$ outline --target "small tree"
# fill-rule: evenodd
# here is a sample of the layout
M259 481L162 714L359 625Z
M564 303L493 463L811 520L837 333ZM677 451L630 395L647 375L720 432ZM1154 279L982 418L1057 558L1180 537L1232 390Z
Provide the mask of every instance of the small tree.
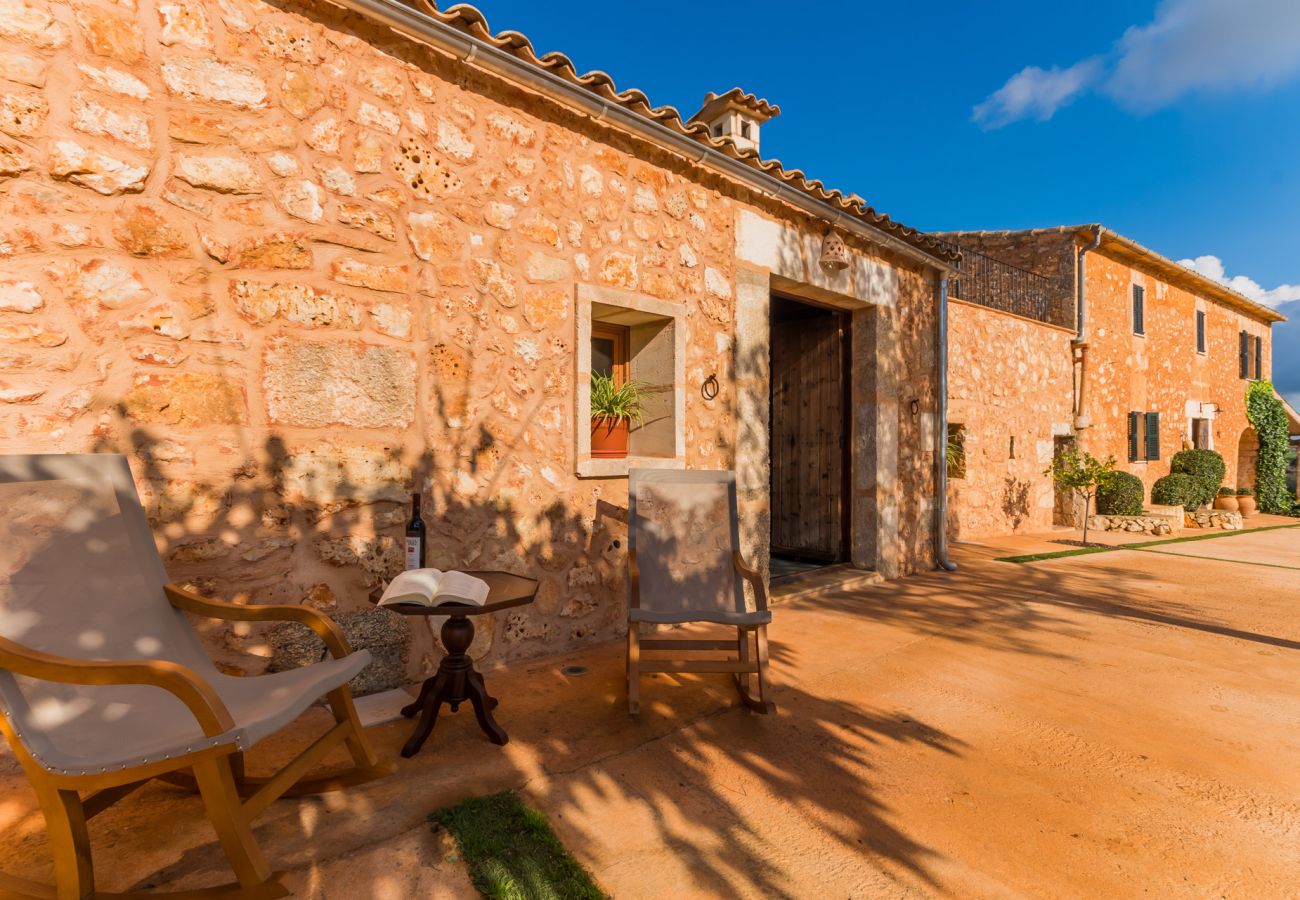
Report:
M1072 446L1054 458L1052 464L1043 474L1051 476L1057 485L1083 500L1084 504L1083 543L1088 544L1088 522L1093 498L1099 486L1109 481L1116 471L1116 461L1114 456L1109 456L1103 461Z

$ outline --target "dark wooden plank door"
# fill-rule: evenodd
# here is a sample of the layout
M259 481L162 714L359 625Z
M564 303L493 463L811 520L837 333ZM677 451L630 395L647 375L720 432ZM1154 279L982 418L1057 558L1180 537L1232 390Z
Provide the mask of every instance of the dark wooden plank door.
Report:
M771 335L772 374L771 439L772 552L830 561L842 560L844 554L843 493L845 478L844 340L841 316L830 314L774 324Z

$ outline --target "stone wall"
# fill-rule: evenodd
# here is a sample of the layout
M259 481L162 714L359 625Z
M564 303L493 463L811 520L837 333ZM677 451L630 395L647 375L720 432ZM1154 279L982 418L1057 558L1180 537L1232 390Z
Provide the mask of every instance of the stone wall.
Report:
M578 283L609 286L680 304L687 331L684 386L685 467L730 468L760 438L740 423L737 404L748 401L760 417L767 388L762 339L737 350L737 217L743 209L806 237L825 231L631 139L328 6L273 6L248 0L140 0L127 4L0 1L0 448L7 452L128 452L170 574L210 592L260 602L306 603L336 613L366 608L366 597L402 565L400 538L412 489L423 495L432 566L513 569L542 579L536 604L480 624L475 655L518 659L617 634L625 618L626 479L576 477L575 310ZM894 347L879 425L898 459L885 478L862 476L874 517L862 530L889 535L894 573L931 565L932 457L922 423L933 414L933 284L918 270L853 241L856 265L894 283L894 309L862 313ZM241 627L208 635L233 668L270 652L263 631ZM751 477L745 496L751 546L766 545L766 485ZM430 670L439 650L422 624L409 659L412 675ZM715 399L697 390L709 373L720 380ZM898 398L919 398L915 415Z
M1141 533L1151 534L1157 536L1166 536L1174 532L1176 523L1171 517L1154 515L1126 516L1093 515L1088 518L1089 528L1098 531Z
M949 304L949 423L964 426L966 461L964 477L949 479L949 536L958 539L1019 532L1049 531L1053 524L1054 491L1051 479L1042 473L1051 463L1055 436L1071 434L1073 392L1070 353L1071 331L954 300Z
M1191 444L1190 422L1202 405L1213 405L1212 442L1227 464L1226 485L1238 485L1240 439L1248 432L1245 452L1240 455L1247 468L1253 466L1253 435L1245 416L1245 392L1248 382L1239 377L1238 336L1241 329L1263 336L1265 376L1271 369L1270 329L1264 324L1220 303L1206 300L1097 250L1088 255L1087 274L1089 337L1084 410L1091 422L1082 439L1083 447L1098 456L1115 455L1120 468L1141 478L1148 492L1157 479L1168 473L1173 454ZM1160 459L1156 461L1128 461L1128 412L1160 412ZM1136 283L1145 287L1144 311L1145 337L1132 333L1132 286ZM1206 312L1206 354L1196 352L1196 314L1199 308Z

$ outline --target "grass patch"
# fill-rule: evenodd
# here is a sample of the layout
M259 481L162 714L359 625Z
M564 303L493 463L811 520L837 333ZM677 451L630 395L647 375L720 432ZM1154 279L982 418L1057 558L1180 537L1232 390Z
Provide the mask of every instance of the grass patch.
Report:
M1095 547L1078 548L1067 550L998 558L994 561L1014 563L1025 563L1106 552L1120 548L1113 546Z
M1211 533L1191 535L1175 538L1120 544L1114 546L1081 548L1070 550L997 558L994 561L1014 563L1026 563L1121 550L1141 550L1147 548L1171 544L1218 539L1254 533L1300 527L1300 525L1277 525L1234 531L1217 530Z
M606 896L557 838L544 815L524 805L513 791L469 800L434 812L428 817L432 822L446 828L453 837L468 867L474 885L484 897L505 900L604 900Z

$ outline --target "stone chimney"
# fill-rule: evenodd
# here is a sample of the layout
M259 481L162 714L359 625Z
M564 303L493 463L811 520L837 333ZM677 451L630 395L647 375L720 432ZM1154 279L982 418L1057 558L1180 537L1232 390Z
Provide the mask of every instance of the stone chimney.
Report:
M716 138L730 137L739 149L759 152L761 126L781 113L779 108L752 94L747 94L737 87L721 95L711 92L706 95L701 109L690 118L689 123L700 123L707 126L711 135Z

